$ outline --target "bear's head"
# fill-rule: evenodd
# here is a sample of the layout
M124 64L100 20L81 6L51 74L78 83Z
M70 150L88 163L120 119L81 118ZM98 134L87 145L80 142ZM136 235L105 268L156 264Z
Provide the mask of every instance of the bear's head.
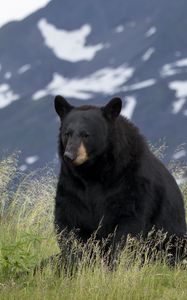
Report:
M113 98L106 106L102 107L91 106L87 105L78 107L75 107L69 104L64 98L60 96L55 96L55 109L60 118L61 122L59 141L60 145L60 155L67 161L71 162L73 165L78 166L83 164L94 159L102 154L105 150L108 145L110 131L109 129L116 119L120 113L122 105L122 102L120 98Z

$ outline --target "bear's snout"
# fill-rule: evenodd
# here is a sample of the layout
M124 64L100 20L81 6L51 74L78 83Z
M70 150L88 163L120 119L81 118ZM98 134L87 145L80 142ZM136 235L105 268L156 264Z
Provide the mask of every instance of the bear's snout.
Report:
M76 157L76 156L73 152L67 151L65 151L64 156L67 160L73 161Z
M85 146L81 140L75 142L75 139L73 142L71 138L67 143L66 148L64 154L64 158L69 161L73 163L73 164L77 166L82 164L88 160L88 154Z
M75 165L80 165L87 161L88 159L88 155L85 147L83 143L81 142L80 146L77 148L70 147L69 145L67 146L65 151L64 154L64 158L69 161L70 161Z
M80 165L87 161L88 160L88 156L87 151L82 141L78 150L77 156L75 160L72 162L76 165Z
M79 141L81 140L73 137L69 137L67 143L65 147L64 156L65 159L70 161L74 161L77 157L78 154L78 150L80 146L81 141Z

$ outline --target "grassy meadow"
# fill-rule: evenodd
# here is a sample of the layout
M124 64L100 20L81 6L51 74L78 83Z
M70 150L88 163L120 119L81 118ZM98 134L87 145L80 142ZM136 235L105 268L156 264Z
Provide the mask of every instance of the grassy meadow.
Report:
M11 156L6 157L0 161L0 300L5 299L30 299L39 300L68 299L83 300L96 299L101 300L120 299L149 299L174 299L178 300L182 299L187 300L187 270L181 264L174 268L168 267L166 263L157 261L151 264L145 263L143 267L140 267L140 257L137 256L135 262L132 258L133 254L126 249L122 254L114 271L110 271L99 255L97 245L94 245L95 256L95 260L91 261L86 251L85 252L82 259L78 264L77 270L71 274L62 272L59 277L55 269L48 266L41 272L37 271L34 276L33 269L41 260L59 252L55 236L53 225L53 213L55 189L57 177L52 170L47 168L28 174L21 174L17 167L17 158L15 154ZM187 188L182 187L186 203L187 201ZM173 172L178 172L176 167Z

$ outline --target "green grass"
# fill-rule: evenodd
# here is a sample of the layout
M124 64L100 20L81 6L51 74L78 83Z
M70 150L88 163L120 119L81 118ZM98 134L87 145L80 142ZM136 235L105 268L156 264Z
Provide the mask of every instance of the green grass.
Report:
M0 299L26 299L43 300L47 299L51 300L56 299L103 299L130 299L149 299L174 299L178 300L182 299L187 300L187 270L180 266L174 268L170 268L164 263L154 263L150 264L146 263L143 267L140 267L140 255L132 264L132 253L129 253L128 249L123 252L115 270L111 272L99 255L97 245L94 246L96 257L95 261L90 261L87 251L84 252L83 259L79 262L77 270L71 276L63 273L59 277L55 270L47 266L42 273L38 271L34 276L32 270L42 260L59 251L56 241L53 226L53 212L56 178L51 169L46 169L26 175L20 174L17 169L17 160L15 155L6 158L0 162L0 257ZM183 193L187 199L187 190L183 186ZM11 200L11 205L6 206Z

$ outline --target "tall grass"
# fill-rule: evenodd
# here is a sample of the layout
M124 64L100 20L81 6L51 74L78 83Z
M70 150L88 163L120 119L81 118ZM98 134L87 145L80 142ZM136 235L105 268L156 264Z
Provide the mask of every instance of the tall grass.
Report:
M83 255L82 259L78 261L76 268L76 272L66 270L66 274L63 270L60 275L49 265L41 272L39 271L33 274L34 267L39 264L41 260L59 252L53 227L53 217L54 199L56 183L56 175L48 168L27 174L20 173L17 167L17 156L13 155L3 159L0 163L0 299L77 299L150 299L187 299L187 270L180 266L173 268L169 268L166 263L157 261L151 264L146 263L140 267L141 263L141 255L137 255L134 262L134 253L129 251L130 247L125 249L119 258L115 269L112 272L99 254L99 248L97 244L90 241L91 249L95 254L93 259L90 258L88 246L86 250L81 248ZM182 188L187 203L187 189L185 185ZM82 246L75 243L74 250L77 251ZM128 244L131 245L131 239Z

